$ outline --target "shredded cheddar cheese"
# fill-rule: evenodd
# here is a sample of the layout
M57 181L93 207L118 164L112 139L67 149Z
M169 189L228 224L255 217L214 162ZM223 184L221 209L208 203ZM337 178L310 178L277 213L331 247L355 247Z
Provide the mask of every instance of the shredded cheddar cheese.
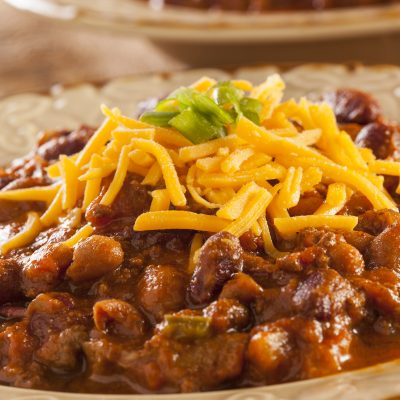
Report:
M82 240L86 239L88 237L92 234L94 230L93 227L88 224L79 229L72 237L71 236L68 240L64 241L64 244L69 247L73 247L77 244Z
M40 232L42 228L40 221L39 215L35 212L29 212L28 214L26 223L21 230L21 231L1 245L1 251L2 255L7 254L11 249L22 247L32 242Z
M326 226L332 229L341 229L349 231L354 229L358 222L358 218L353 216L342 216L320 215L314 215L310 216L304 216L281 218L274 218L274 224L280 234L285 238L291 238L296 233L308 227L320 228Z
M314 103L306 99L282 101L285 85L279 75L273 75L257 87L244 80L230 81L234 92L249 93L248 99L260 105L256 119L240 111L236 103L234 118L226 114L230 104L220 105L211 96L202 106L225 116L224 123L219 125L218 135L193 143L181 132L169 125L156 126L122 115L120 111L101 106L106 119L80 152L71 156L63 156L47 168L51 186L0 191L0 200L44 202L47 208L41 215L29 212L25 226L13 237L1 244L2 254L31 243L41 231L59 223L72 213L76 213L76 233L64 243L72 247L92 234L95 229L84 218L85 212L95 200L103 206L112 207L124 184L129 183L131 173L138 175L152 199L149 211L140 214L132 228L137 231L180 229L211 233L226 231L238 237L249 231L263 240L265 252L272 257L284 256L274 243L275 238L291 239L301 230L308 227L353 230L358 223L357 217L338 214L347 212L346 205L353 194L357 192L365 196L375 210L387 208L397 210L396 204L384 187L383 182L386 175L400 177L400 163L392 160L377 160L371 150L358 148L347 133L340 129L332 109L326 103ZM323 204L311 215L297 215L304 195L312 191L323 193ZM214 79L205 77L191 85L190 92L205 97L219 86ZM190 250L189 271L193 271L196 257L203 243L203 234L195 233ZM173 98L169 101L176 106L178 101Z
M148 212L140 215L135 222L134 229L138 231L157 230L180 229L193 230L211 232L217 232L221 231L228 226L229 221L220 218L215 216L203 214L199 214L187 211L176 211L172 210L170 211Z

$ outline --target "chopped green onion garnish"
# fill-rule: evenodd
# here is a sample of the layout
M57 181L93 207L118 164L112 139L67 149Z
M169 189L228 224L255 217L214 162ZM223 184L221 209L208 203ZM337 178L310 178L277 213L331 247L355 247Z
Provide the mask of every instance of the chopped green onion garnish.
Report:
M244 92L234 86L229 82L224 82L217 85L214 90L213 96L218 104L224 106L228 105L235 109L236 113L240 112L239 104L244 95Z
M225 130L223 126L212 124L209 119L200 113L195 111L190 108L188 108L169 121L169 125L175 128L194 144L203 143L210 140L225 136Z
M262 106L261 102L255 99L247 97L245 97L240 100L240 109L242 114L253 122L258 125L260 124L260 114L262 110L263 106Z
M233 121L232 117L225 111L218 106L212 99L207 96L192 89L186 89L182 88L175 93L176 99L183 105L201 113L208 117L213 123L224 125L234 122Z
M177 116L180 113L176 112L159 112L155 111L157 112L145 112L140 118L141 121L149 124L161 127L168 127L169 125L170 120Z
M174 99L172 99L168 98L168 99L161 100L157 105L155 109L155 111L160 112L178 112L180 111L179 107L179 103Z
M155 112L147 112L142 115L141 120L150 124L163 127L174 127L193 143L197 144L221 137L225 136L227 126L232 124L237 120L238 116L243 115L257 124L260 124L260 114L262 110L262 104L257 100L246 96L246 92L235 87L230 81L216 84L205 93L201 93L191 88L182 87L176 90L166 99L159 102L155 108Z

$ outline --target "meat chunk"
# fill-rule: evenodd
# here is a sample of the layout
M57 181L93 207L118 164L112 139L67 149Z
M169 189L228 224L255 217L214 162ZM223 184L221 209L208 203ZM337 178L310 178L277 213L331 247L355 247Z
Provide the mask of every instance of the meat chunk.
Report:
M248 304L253 302L263 294L263 290L261 286L256 283L250 276L244 273L238 273L230 280L225 284L219 297L229 299L234 299L239 301L244 304Z
M41 144L35 152L44 159L49 161L58 159L61 154L70 155L77 153L84 147L94 132L94 129L84 126L79 129L71 132L63 132L59 135L53 135L53 137L43 138Z
M288 379L311 378L326 375L340 371L343 363L348 359L351 340L350 328L339 319L333 323L322 323L316 320L299 317L281 319L277 321L258 326L252 331L246 357L251 368L255 370L255 377L264 382L284 381Z
M270 261L267 260L262 257L250 253L244 252L243 254L243 263L244 261L243 271L251 277L256 283L262 287L269 287L273 273L279 268Z
M376 100L368 94L354 89L338 89L338 90L326 93L324 96L324 100L332 107L339 123L355 123L363 125L376 121L381 116L381 110Z
M368 211L364 214L360 216L356 229L373 235L378 235L387 228L396 223L400 223L400 214L392 210L381 210L377 211Z
M310 274L305 280L300 282L296 289L292 299L293 308L295 313L300 313L316 319L320 321L332 321L338 315L345 313L347 308L358 297L357 294L348 281L343 278L335 271L330 268L325 270L318 270Z
M82 347L82 343L88 339L88 329L90 325L90 310L83 306L72 296L66 293L49 293L40 295L33 300L28 307L26 319L29 331L36 339L40 343L35 353L36 359L49 367L59 369L66 372L76 370L80 365L80 361L79 354Z
M371 123L363 127L357 136L355 140L355 144L359 147L366 148L370 148L378 159L385 159L393 155L396 150L396 146L394 140L395 135L399 135L398 134L397 130L392 126L379 122L374 122L376 123Z
M9 326L0 332L0 375L1 379L9 384L19 387L28 388L34 388L40 386L47 389L49 385L43 381L44 373L43 369L37 362L33 361L33 355L36 348L36 344L35 339L28 333L26 322L22 321Z
M294 350L291 335L288 330L278 324L266 324L255 329L251 333L251 337L248 346L246 357L251 366L257 370L257 372L263 376L275 376L279 374L279 368L287 364L289 359L292 357Z
M137 309L132 305L124 301L113 299L97 301L93 308L93 316L96 328L104 333L124 337L140 340L144 339L145 329L145 322L143 317Z
M22 285L24 293L28 297L35 297L40 293L53 290L60 282L64 273L72 260L73 250L64 244L62 243L53 243L41 247L31 255L28 262L22 270Z
M232 278L235 273L242 271L243 267L243 260L242 256L243 252L238 239L234 236L226 232L221 232L214 235L207 240L200 251L196 265L190 284L189 294L192 300L195 304L201 304L210 300L216 296L221 289L225 282Z
M161 322L165 314L178 311L184 308L187 288L187 278L186 274L174 267L166 265L152 266L147 267L144 271L137 285L137 300L139 304L143 309L154 321Z
M22 297L22 293L20 279L20 272L21 268L16 262L11 259L0 259L0 305L8 302L15 301Z
M354 285L362 290L366 297L368 306L377 311L382 315L389 316L398 320L400 317L400 299L398 295L400 289L397 274L393 271L382 267L367 272L364 277L361 277L351 280Z
M359 231L353 231L349 232L344 232L344 237L347 243L351 245L357 249L360 253L364 255L370 245L370 244L374 237L371 235L365 232Z
M146 343L144 349L137 352L124 352L118 364L126 370L127 374L132 376L144 386L152 390L159 390L165 387L172 387L175 391L189 392L211 390L217 388L224 383L238 377L242 372L244 360L244 354L247 341L247 334L239 333L226 333L207 338L193 343L165 338L161 335L155 335L150 341Z
M211 318L211 326L215 332L221 333L239 331L243 330L249 326L251 320L249 310L236 300L228 299L221 299L212 303L203 310L203 315Z
M111 206L106 206L99 204L104 193L100 194L100 196L91 203L86 212L86 218L93 226L100 227L104 227L116 220L126 218L129 220L124 223L125 227L128 224L132 225L135 219L141 214L149 209L151 201L151 197L148 192L145 186L141 185L139 180L133 175L128 175L122 188ZM107 231L113 231L113 226L107 228ZM118 225L116 229L122 229Z
M387 228L372 241L369 250L369 267L385 267L399 273L400 271L400 222Z
M340 243L329 249L329 252L331 267L344 276L360 275L364 272L365 266L364 260L362 254L354 247L349 244L345 243Z
M120 244L120 243L113 239L105 236L93 235L78 244L75 249L73 255L73 261L67 270L66 274L68 278L75 282L97 279L114 270L123 263L124 253Z

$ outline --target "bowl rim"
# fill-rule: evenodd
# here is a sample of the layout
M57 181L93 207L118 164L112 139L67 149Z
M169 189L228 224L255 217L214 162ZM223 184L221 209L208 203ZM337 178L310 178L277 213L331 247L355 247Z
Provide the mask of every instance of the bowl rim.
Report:
M356 37L381 33L400 31L400 4L379 5L331 9L320 11L300 11L257 14L244 14L235 12L188 9L184 7L167 7L159 12L149 8L146 2L138 0L97 0L93 2L82 0L3 0L8 4L20 9L63 21L84 24L103 29L133 33L164 41L221 43L272 42L318 41L330 38Z
M301 390L309 387L327 385L331 383L340 383L347 379L361 380L366 380L392 373L394 369L400 375L400 359L351 371L347 371L323 377L274 385L249 388L202 392L187 394L162 394L158 395L150 394L139 395L91 394L37 390L0 386L0 400L3 393L22 395L16 399L48 400L38 395L48 396L49 400L74 399L92 400L96 399L113 400L145 400L154 396L162 400L170 400L174 399L185 400L191 400L203 398L207 399L211 396L227 396L252 395L256 392L266 396L272 393L277 394L281 391L292 390ZM283 73L300 68L307 68L313 71L328 69L343 68L348 72L366 71L381 72L395 71L400 75L400 67L386 64L367 66L355 63L330 64L326 63L312 63L308 64L279 65L269 64L260 64L238 67L234 67L214 70L231 74L235 74L244 69L256 71L268 68L275 68ZM175 71L152 73L133 74L130 78L137 79L145 77L161 77L166 80L174 78L177 74L194 71L192 68L181 71ZM81 82L76 84L66 85L66 89L72 89L91 82ZM113 80L94 83L96 88L104 87ZM265 400L275 400L274 397L265 397ZM250 399L250 397L244 397L239 400ZM396 393L400 395L400 386ZM48 95L52 94L50 89ZM117 79L127 79L123 77ZM53 398L50 396L59 396Z

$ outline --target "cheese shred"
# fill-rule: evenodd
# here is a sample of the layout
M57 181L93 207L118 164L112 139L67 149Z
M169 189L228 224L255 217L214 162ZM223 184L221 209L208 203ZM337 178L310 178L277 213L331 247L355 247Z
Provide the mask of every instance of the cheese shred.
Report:
M24 201L39 202L46 206L42 214L31 212L27 214L26 223L16 235L0 244L2 254L27 245L34 241L41 231L65 221L72 212L79 216L75 225L86 224L64 243L71 248L93 233L95 229L84 220L85 211L93 204L112 207L123 186L130 183L131 173L141 177L141 183L151 197L150 210L139 215L133 227L137 231L176 230L194 230L189 259L189 272L193 272L197 255L203 244L203 232L215 233L225 231L239 237L248 232L262 239L266 255L277 258L287 254L279 250L279 237L290 240L303 229L324 227L349 231L356 227L358 220L357 216L341 215L351 207L346 207L354 192L363 195L375 210L387 209L398 210L396 203L384 187L384 176L400 177L400 163L392 160L377 160L371 150L358 148L347 133L341 129L330 106L325 103L314 103L306 99L283 101L285 85L280 76L276 74L257 87L244 80L231 81L230 85L238 92L247 93L254 107L249 114L239 111L239 104L220 104L215 95L218 82L211 78L201 78L188 89L190 93L197 91L200 99L209 96L200 106L201 114L198 121L183 121L188 125L180 132L169 125L156 126L122 115L121 110L101 106L106 119L81 151L71 156L63 156L45 169L52 185L0 191L0 201ZM202 130L216 132L214 139L194 144L182 133L188 126L197 130L200 138ZM303 206L314 192L318 197L320 206L310 215L307 206ZM178 106L178 99L171 97L171 104ZM217 121L220 115L224 116L223 124Z

